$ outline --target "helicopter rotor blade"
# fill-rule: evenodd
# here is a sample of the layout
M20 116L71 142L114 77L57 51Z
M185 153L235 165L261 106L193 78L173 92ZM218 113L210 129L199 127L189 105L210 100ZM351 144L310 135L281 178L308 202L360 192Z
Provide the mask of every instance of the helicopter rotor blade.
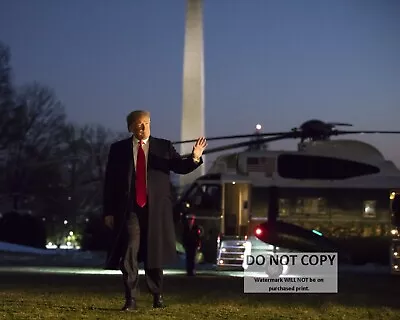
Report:
M333 122L329 122L326 124L333 126L344 126L351 127L354 125L347 123Z
M250 138L257 137L264 137L282 135L290 133L288 132L272 132L270 133L265 133L247 134L239 135L219 136L207 138L205 139L208 141L225 140L232 139ZM193 139L191 140L177 141L171 143L176 144L193 143L197 141L197 139Z
M232 139L254 138L267 137L271 137L284 135L296 133L298 138L300 138L304 135L302 130L298 128L294 128L290 131L284 132L278 132L258 133L237 135L217 136L206 138L207 141L227 140ZM396 134L400 133L400 131L374 131L370 130L364 131L346 131L334 129L329 134L333 136L345 134L364 134L362 133L370 134L374 133L391 134ZM190 140L176 141L172 143L175 145L190 143L195 143L198 139L191 139ZM341 123L331 122L326 124L334 127L335 126L346 126L350 127L354 125L347 123Z
M281 140L291 138L295 138L297 135L293 133L286 133L283 135L279 135L279 136L261 139L249 141L238 143L227 145L222 146L204 150L203 154L209 154L224 151L248 146L253 145L261 144L269 142ZM191 155L189 154L185 155L184 156L184 157L188 157Z
M384 131L378 130L372 131L374 130L355 131L349 131L337 130L333 130L332 133L332 135L337 135L356 134L400 134L400 131Z

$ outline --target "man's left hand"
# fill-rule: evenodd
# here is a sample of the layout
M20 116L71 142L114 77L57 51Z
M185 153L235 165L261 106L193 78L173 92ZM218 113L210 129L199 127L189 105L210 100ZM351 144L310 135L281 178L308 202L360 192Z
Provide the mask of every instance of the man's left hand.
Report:
M207 142L205 138L206 137L200 137L196 142L193 148L192 155L193 153L193 158L197 160L200 159L203 153L203 152L207 146Z

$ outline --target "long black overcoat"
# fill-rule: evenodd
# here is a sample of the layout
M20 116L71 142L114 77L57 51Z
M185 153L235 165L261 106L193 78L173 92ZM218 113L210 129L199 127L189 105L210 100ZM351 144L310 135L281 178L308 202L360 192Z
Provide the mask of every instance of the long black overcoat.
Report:
M173 216L173 203L170 176L170 171L180 174L187 174L195 170L203 163L201 158L199 164L193 161L192 157L184 158L179 155L170 141L150 136L147 166L148 212L149 216L147 245L147 268L160 268L169 263L173 263L177 257L175 231ZM135 172L133 156L132 137L111 144L106 169L103 196L103 216L110 215L114 216L114 225L112 238L108 252L105 269L118 270L120 258L122 257L124 245L122 236L125 231L126 217L129 202L135 194L134 176ZM143 262L143 257L139 257L139 261Z

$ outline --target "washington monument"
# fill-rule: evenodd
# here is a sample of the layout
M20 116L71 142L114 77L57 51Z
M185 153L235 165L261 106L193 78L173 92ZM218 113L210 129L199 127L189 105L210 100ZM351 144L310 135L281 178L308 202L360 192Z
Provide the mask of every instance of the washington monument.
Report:
M183 76L182 116L181 131L181 140L186 140L195 139L201 136L205 136L204 93L204 55L203 32L203 15L202 0L187 0L186 5L186 17L184 47ZM190 174L181 176L180 179L180 186L183 187L205 173L205 164ZM192 144L181 144L180 154L190 154L192 151Z

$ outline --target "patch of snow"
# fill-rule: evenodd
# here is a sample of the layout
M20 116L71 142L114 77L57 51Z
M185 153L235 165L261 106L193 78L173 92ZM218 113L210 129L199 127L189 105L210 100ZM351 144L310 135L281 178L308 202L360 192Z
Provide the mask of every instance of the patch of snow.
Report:
M57 250L40 249L28 246L20 245L11 243L3 242L0 241L0 252L19 253L37 254L40 255L53 255L57 254Z

